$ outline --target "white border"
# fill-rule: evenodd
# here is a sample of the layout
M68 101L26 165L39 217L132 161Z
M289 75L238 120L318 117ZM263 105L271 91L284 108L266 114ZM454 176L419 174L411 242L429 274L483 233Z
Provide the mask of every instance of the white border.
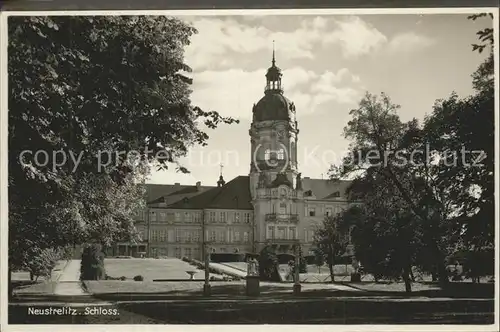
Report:
M22 11L2 12L0 19L1 46L0 53L0 104L0 219L1 235L0 239L1 251L0 261L2 282L0 282L1 291L0 322L2 331L109 331L140 331L144 329L162 331L166 329L173 331L201 331L214 330L234 332L234 329L251 331L272 329L285 331L291 328L298 331L331 331L333 327L338 331L342 330L349 331L402 331L499 331L498 302L499 287L498 283L499 267L498 261L499 255L498 241L499 233L498 223L500 210L498 205L499 185L499 153L500 149L499 138L499 99L495 97L495 149L497 153L495 157L495 196L497 200L495 207L495 260L495 291L497 295L495 301L495 325L489 325L274 325L262 325L258 326L246 325L114 325L7 325L7 282L8 236L7 229L8 225L7 174L7 101L8 97L7 76L7 17L12 16L40 16L45 15L64 16L106 15L110 16L127 15L215 16L228 15L345 15L418 14L468 14L485 12L494 14L493 24L494 30L495 81L496 97L499 91L499 23L498 8L489 7L479 8L446 8L362 9L296 9L242 10L129 10L114 11L94 10L70 11Z

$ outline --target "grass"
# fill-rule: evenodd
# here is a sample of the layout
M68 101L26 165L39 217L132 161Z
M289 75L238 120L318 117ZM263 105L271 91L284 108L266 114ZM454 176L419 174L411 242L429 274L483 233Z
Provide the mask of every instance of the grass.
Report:
M194 271L198 272L194 275L195 279L204 279L204 271L196 269L195 267L179 259L174 258L158 259L119 259L107 258L105 261L106 274L116 278L124 276L128 279L133 279L134 276L141 275L144 277L145 281L150 281L154 279L189 279L189 275L185 271Z

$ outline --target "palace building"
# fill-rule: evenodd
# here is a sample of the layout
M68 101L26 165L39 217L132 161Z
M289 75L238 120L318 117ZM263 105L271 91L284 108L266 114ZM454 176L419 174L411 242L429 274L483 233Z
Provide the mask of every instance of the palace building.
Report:
M274 246L278 253L293 253L293 245L299 242L305 255L310 255L313 244L314 231L326 216L338 213L349 205L345 193L349 181L335 181L302 177L297 160L299 139L299 128L296 118L295 104L285 96L282 87L282 71L277 67L273 50L272 64L265 75L266 81L264 95L253 107L253 120L249 129L251 162L248 175L243 175L226 182L221 171L219 179L213 186L205 186L199 182L195 185L182 185L178 183L171 185L145 184L147 207L137 218L136 226L143 240L140 244L119 243L107 253L113 255L157 257L165 256L201 259L205 251L212 253L257 253L266 245Z

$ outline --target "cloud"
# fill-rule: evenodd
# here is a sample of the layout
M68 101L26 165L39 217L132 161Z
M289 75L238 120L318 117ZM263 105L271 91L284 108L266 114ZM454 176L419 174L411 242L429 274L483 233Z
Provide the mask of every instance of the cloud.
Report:
M295 20L289 20L282 24L278 31L268 29L263 23L266 19L266 15L252 20L239 20L229 17L207 17L191 19L191 23L200 31L191 38L191 45L186 48L186 57L188 64L196 70L221 68L221 59L225 59L225 65L230 66L235 64L235 56L232 61L226 59L226 55L230 52L241 54L247 57L256 52L271 52L272 41L275 40L280 58L292 59L314 59L315 47L321 46L326 47L337 44L345 57L354 57L366 54L386 43L387 39L381 32L358 17L311 16L302 16Z
M392 53L401 52L411 52L415 51L432 46L435 42L432 38L412 32L406 32L404 33L400 33L393 37L388 45L388 51Z
M263 97L264 93L266 68L262 68L254 71L246 71L242 69L212 70L192 74L194 82L192 87L193 91L191 98L194 104L206 110L214 110L225 116L229 116L242 119L252 117L252 105ZM356 102L360 94L360 89L356 80L357 75L352 75L345 67L334 73L330 71L319 74L301 67L293 67L283 71L283 79L285 95L295 103L299 117L317 111L320 106L328 102L343 104Z
M323 43L329 44L331 43L340 44L344 58L356 57L378 49L387 42L387 37L381 32L358 17L350 17L343 20L336 20L335 24L338 28L331 33L324 36Z

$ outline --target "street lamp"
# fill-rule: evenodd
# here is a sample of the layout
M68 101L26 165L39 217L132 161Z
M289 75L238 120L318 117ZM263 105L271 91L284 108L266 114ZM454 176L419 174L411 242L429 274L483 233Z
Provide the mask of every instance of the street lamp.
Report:
M205 272L205 280L203 288L203 292L204 296L210 296L211 294L211 287L209 283L210 271L209 267L210 259L210 254L207 241L204 244L205 264L204 268Z
M293 289L293 293L296 294L300 294L301 290L300 277L300 242L301 241L297 240L295 246L295 273Z

